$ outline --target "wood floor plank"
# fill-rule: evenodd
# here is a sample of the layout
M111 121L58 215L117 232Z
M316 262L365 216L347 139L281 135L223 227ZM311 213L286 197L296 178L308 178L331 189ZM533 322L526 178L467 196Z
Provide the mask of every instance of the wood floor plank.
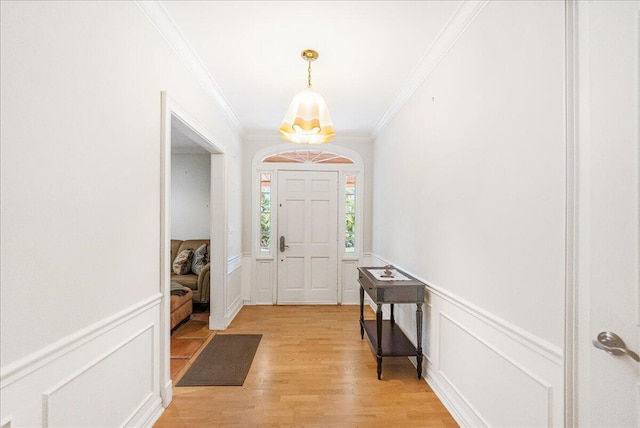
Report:
M368 343L360 339L359 326L359 306L244 306L225 333L234 334L263 334L262 339L244 385L240 387L175 387L173 393L173 400L155 426L159 428L178 427L316 426L349 427L404 426L454 427L458 426L425 381L417 379L414 367L406 357L384 358L382 380L377 379L375 358ZM368 308L366 317L373 318L374 314ZM173 379L174 386L179 379Z

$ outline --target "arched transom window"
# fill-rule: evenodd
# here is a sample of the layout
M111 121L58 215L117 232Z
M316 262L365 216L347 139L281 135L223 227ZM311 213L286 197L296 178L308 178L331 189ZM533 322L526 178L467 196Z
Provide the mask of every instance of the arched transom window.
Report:
M353 164L354 162L350 159L344 156L325 151L317 150L295 150L293 151L285 151L265 157L262 161L268 163L296 163L319 164Z

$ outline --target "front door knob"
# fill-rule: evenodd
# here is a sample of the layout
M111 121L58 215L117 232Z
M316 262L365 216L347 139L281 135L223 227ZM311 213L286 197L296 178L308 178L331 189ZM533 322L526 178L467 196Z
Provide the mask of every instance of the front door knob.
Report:
M289 246L287 245L285 245L285 237L283 236L281 236L279 240L279 246L280 252L284 252L285 250L285 248L289 248Z
M623 340L617 335L611 332L602 332L598 334L597 339L592 341L593 345L597 348L603 350L612 355L621 355L626 354L638 362L640 362L640 356L633 351L629 350Z

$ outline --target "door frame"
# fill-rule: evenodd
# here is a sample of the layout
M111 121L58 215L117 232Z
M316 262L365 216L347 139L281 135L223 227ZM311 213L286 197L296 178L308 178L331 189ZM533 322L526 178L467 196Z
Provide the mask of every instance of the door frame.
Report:
M576 5L573 0L565 0L565 95L566 169L566 201L565 224L565 288L564 363L564 427L576 427L577 401L575 394L577 390L576 361L578 338L577 324L580 313L576 296L576 274L575 270L578 245L576 238L576 224L577 220L576 205L576 197L578 189L578 178L576 174L576 164L579 160L576 151L579 142L577 136L578 112L576 107L578 102L577 96L579 92L576 60L578 37Z
M566 237L565 302L564 383L564 426L572 427L591 422L580 418L586 411L583 380L590 369L588 356L583 355L586 348L591 350L591 338L588 329L590 313L589 282L584 271L586 267L586 256L589 252L589 244L585 239L589 225L589 208L582 205L589 199L590 177L590 162L588 151L590 143L589 114L589 89L587 81L590 72L589 63L589 51L590 31L589 23L590 5L588 1L565 0L565 63L566 161ZM635 1L638 7L636 19L640 19L640 1ZM640 326L640 319L636 318L633 322ZM635 238L640 241L640 236Z
M210 311L209 328L222 330L226 329L225 306L227 286L227 213L226 204L227 196L225 147L221 144L184 109L169 96L166 91L161 91L161 147L160 170L160 254L159 275L162 298L160 313L160 322L161 330L159 334L160 361L159 362L162 405L167 408L172 399L172 382L170 372L170 305L171 209L171 136L172 118L176 119L181 131L211 154L210 219L210 251L211 255L210 296Z
M345 176L350 175L356 176L356 251L352 253L345 253L338 244L338 305L343 302L343 274L342 269L344 261L357 261L363 258L363 236L365 180L364 162L360 154L350 149L333 144L326 146L319 146L297 145L289 143L284 143L271 146L258 151L253 157L252 168L251 225L252 259L250 297L251 303L260 304L276 304L277 290L277 236L273 225L277 225L277 210L271 212L271 249L268 253L260 251L259 243L260 221L259 217L260 195L260 174L265 173L271 174L271 197L272 205L277 202L277 178L279 170L304 171L338 171L338 219L344 218L345 208L341 201L340 196L345 193ZM354 164L318 164L296 163L282 163L262 162L267 157L278 153L295 150L322 150L346 157L352 160ZM266 263L271 265L268 281L270 285L261 291L257 285L258 281L256 272L258 263ZM338 243L344 242L344 228L338 227Z

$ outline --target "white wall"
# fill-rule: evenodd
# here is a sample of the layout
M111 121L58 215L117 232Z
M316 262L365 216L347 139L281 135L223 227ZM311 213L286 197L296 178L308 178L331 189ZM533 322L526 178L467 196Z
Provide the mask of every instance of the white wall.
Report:
M207 154L188 154L172 153L171 158L171 238L183 240L192 239L207 239L210 235L210 207L211 169L211 156Z
M160 408L159 360L160 266L160 93L164 90L225 147L228 193L240 195L240 147L238 135L172 49L133 2L1 2L1 207L1 294L0 298L1 422L15 426L62 425L141 425L154 419ZM228 254L238 254L241 248L239 196L229 197L229 226L236 232L229 235Z
M562 425L562 359L564 308L565 229L564 2L515 2L489 2L377 139L374 146L373 252L379 263L392 262L430 284L424 339L429 360L426 376L462 423L472 425L511 426ZM408 333L415 330L411 307L400 310L401 324Z

